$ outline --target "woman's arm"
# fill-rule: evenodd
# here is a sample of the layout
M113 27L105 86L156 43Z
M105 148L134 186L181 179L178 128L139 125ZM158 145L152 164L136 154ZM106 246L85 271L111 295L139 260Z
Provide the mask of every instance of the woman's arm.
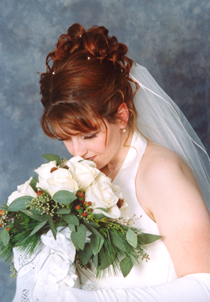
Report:
M159 285L152 287L145 288L141 289L137 288L131 289L118 289L108 290L86 291L81 290L77 289L69 289L65 287L60 289L60 297L62 302L84 302L88 301L95 302L159 302L196 302L200 301L205 302L210 302L210 274L194 274L176 280L172 282ZM45 300L45 302L54 302L56 301L50 300Z
M138 172L136 181L138 182L137 191L137 196L140 203L146 212L154 219L158 226L160 233L172 259L178 278L189 274L198 273L210 273L210 217L202 197L200 190L193 174L186 164L174 153L162 147L150 145L147 148Z

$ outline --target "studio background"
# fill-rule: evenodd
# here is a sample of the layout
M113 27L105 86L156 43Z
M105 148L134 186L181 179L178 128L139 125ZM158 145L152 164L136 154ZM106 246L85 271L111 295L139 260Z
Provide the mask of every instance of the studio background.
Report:
M75 22L80 22L86 29L96 24L108 27L111 35L116 35L119 41L128 45L130 57L140 64L145 66L163 88L181 108L191 123L210 154L210 87L209 83L210 67L209 45L210 19L210 0L204 0L102 0L0 0L0 56L1 60L0 69L0 153L1 157L0 172L0 203L5 203L9 194L16 190L16 186L28 180L34 169L44 162L41 154L48 153L55 153L68 158L68 154L61 142L54 141L44 136L39 123L42 110L39 92L39 76L37 72L45 72L45 56L53 49L59 35L66 32L67 28ZM9 266L1 262L0 283L0 301L5 302L10 302L14 296L15 288L15 280L9 277L10 273Z

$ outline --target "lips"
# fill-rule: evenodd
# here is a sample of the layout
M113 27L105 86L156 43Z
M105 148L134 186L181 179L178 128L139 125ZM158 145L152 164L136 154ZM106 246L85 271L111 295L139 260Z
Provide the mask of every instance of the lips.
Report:
M95 160L93 159L97 156L91 156L93 157L85 158L85 160Z

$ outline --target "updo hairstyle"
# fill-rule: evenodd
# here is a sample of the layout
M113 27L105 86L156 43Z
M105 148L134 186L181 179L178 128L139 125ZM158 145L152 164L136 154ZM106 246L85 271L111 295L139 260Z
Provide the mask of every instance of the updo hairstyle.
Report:
M49 53L46 59L46 72L41 74L40 83L40 93L43 95L41 101L44 107L44 111L41 119L41 123L44 133L52 138L66 140L71 134L71 130L83 133L87 133L98 129L101 121L105 120L110 123L116 123L119 118L117 114L119 106L123 103L127 105L129 112L129 119L127 124L130 129L135 127L136 111L133 101L133 90L131 86L132 79L129 78L129 74L133 61L125 55L128 49L126 45L118 42L117 37L108 37L108 30L102 26L95 26L86 31L81 25L76 23L69 28L66 34L62 34L59 38L55 50Z

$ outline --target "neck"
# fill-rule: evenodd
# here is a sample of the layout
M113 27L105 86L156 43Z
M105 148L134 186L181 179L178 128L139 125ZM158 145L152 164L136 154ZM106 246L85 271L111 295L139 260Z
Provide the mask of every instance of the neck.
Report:
M133 133L131 130L129 134L125 133L122 135L121 146L118 152L115 156L104 168L102 172L103 172L109 177L113 180L119 171L126 157L130 147L133 135Z

